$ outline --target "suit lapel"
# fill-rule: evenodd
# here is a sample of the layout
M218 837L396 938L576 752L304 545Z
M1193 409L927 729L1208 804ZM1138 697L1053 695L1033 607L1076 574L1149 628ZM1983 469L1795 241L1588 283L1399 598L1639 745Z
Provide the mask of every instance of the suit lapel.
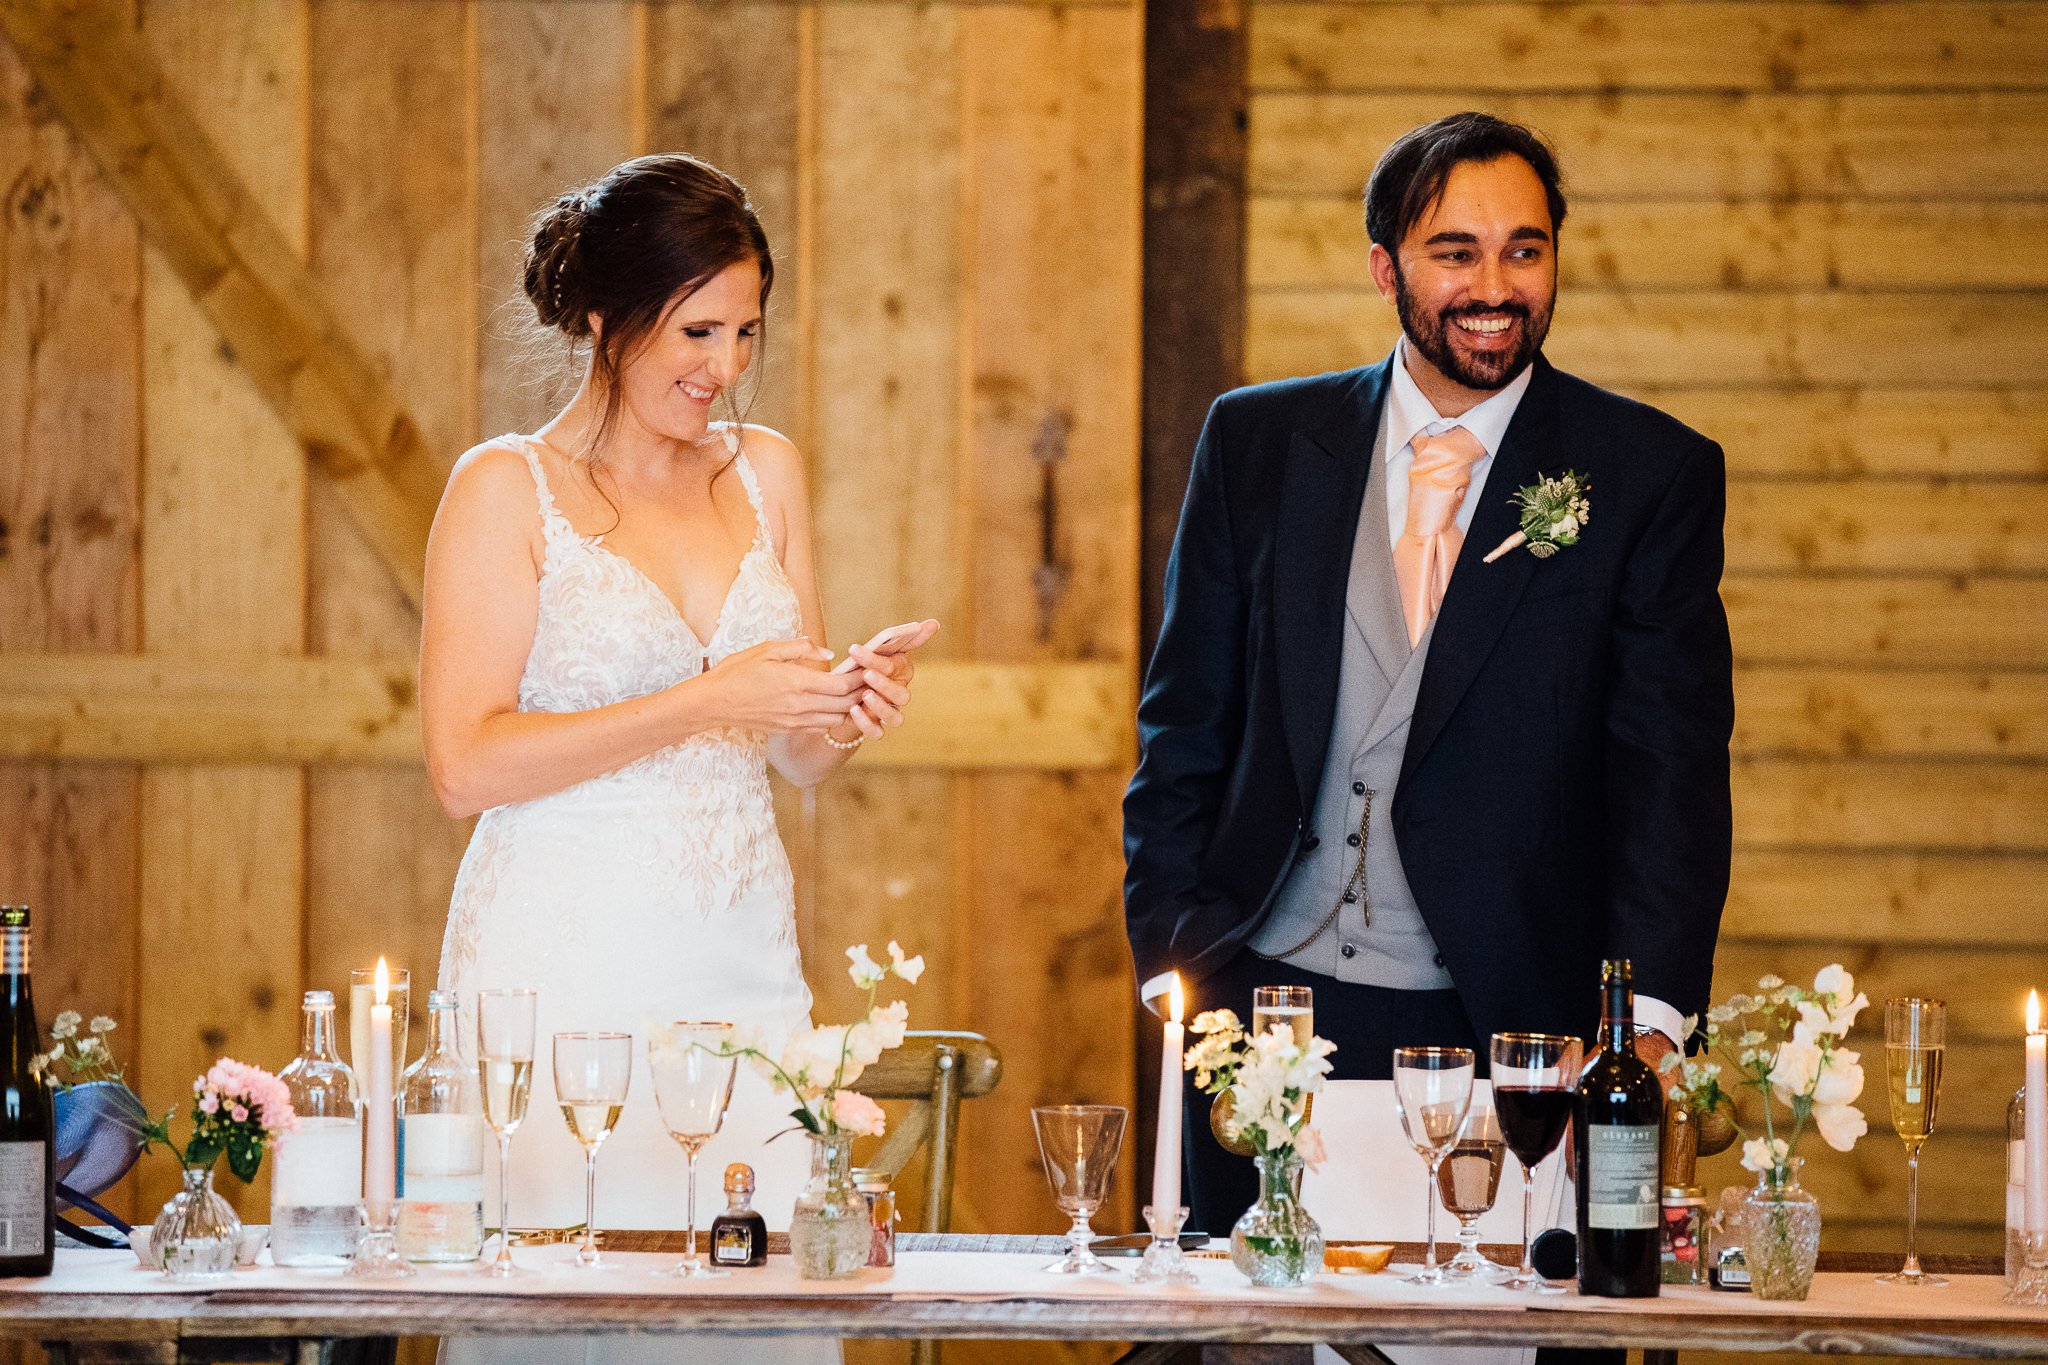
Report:
M1304 810L1312 805L1329 738L1340 669L1350 563L1386 380L1385 361L1364 371L1337 416L1325 426L1296 431L1291 438L1283 473L1276 522L1273 613L1282 723Z
M1520 549L1490 564L1481 563L1485 555L1519 528L1519 517L1511 501L1515 491L1537 480L1540 472L1558 472L1563 462L1555 373L1540 357L1529 387L1515 413L1488 476L1435 623L1416 700L1413 723L1403 762L1403 783L1427 753L1492 650L1539 560Z

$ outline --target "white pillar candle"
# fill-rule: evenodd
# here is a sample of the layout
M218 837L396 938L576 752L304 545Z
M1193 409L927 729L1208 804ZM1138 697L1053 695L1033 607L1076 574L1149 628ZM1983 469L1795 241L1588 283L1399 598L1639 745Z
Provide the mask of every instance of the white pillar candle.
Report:
M389 1219L394 1198L396 1169L392 1045L392 1006L388 1003L389 981L386 961L380 956L370 1020L365 1145L364 1200L374 1224Z
M2048 1035L2042 1032L2039 992L2030 991L2027 1009L2027 1035L2025 1041L2025 1136L2025 1229L2030 1239L2048 1235Z
M1151 1205L1160 1215L1170 1217L1180 1206L1183 1091L1182 1081L1185 1028L1182 1022L1184 1000L1179 975L1175 972L1169 991L1169 1019L1165 1022L1156 1136L1155 1165Z

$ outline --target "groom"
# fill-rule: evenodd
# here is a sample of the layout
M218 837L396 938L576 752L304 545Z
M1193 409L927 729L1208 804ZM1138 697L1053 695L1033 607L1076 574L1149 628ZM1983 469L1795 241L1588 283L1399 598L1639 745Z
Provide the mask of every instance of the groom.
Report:
M1704 1008L1730 863L1731 650L1718 584L1723 562L1724 459L1718 446L1663 414L1555 370L1540 354L1552 317L1564 199L1554 155L1528 128L1469 112L1414 129L1386 150L1365 191L1371 274L1403 328L1392 355L1366 368L1239 389L1215 402L1201 436L1165 581L1165 617L1138 708L1142 756L1124 802L1127 924L1142 994L1154 1005L1177 970L1193 1010L1229 1007L1247 1022L1255 985L1312 985L1317 1032L1336 1043L1336 1078L1387 1078L1396 1045L1485 1047L1497 1029L1594 1034L1602 957L1633 960L1640 1049L1652 1063L1679 1040L1681 1013ZM1224 1154L1197 1119L1186 1126L1193 1227L1226 1230L1257 1193L1250 1163ZM1586 490L1583 526L1564 526L1548 556L1528 546L1488 555L1519 529L1515 493L1571 471Z

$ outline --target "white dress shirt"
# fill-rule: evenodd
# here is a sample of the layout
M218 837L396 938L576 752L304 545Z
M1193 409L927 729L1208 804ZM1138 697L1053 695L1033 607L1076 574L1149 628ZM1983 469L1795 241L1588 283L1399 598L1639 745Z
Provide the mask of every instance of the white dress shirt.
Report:
M1405 528L1410 468L1413 462L1413 442L1418 435L1437 436L1462 425L1478 439L1487 454L1472 467L1471 482L1454 518L1462 534L1470 529L1492 462L1533 376L1533 365L1527 366L1503 388L1456 417L1443 417L1421 390L1407 369L1407 342L1404 336L1396 344L1382 430L1385 446L1380 455L1387 472L1386 497L1390 546L1398 541ZM1683 1046L1683 1017L1669 1003L1640 993L1635 996L1635 1023L1658 1030L1676 1043ZM1141 1000L1152 1001L1169 990L1171 973L1162 973L1147 981L1141 989ZM1598 984L1590 982L1584 988L1591 993Z

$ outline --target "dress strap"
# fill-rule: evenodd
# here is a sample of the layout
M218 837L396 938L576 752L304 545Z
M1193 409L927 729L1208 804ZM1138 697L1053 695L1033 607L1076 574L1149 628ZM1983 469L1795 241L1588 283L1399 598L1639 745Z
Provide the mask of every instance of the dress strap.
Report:
M527 463L535 483L538 506L545 534L551 538L558 530L574 535L573 529L559 511L551 493L537 449L537 442L530 438L514 438Z
M773 544L756 471L744 451L734 428L729 425L722 432L728 448L734 453L734 463L747 497L755 515L756 525L755 549L772 550Z

